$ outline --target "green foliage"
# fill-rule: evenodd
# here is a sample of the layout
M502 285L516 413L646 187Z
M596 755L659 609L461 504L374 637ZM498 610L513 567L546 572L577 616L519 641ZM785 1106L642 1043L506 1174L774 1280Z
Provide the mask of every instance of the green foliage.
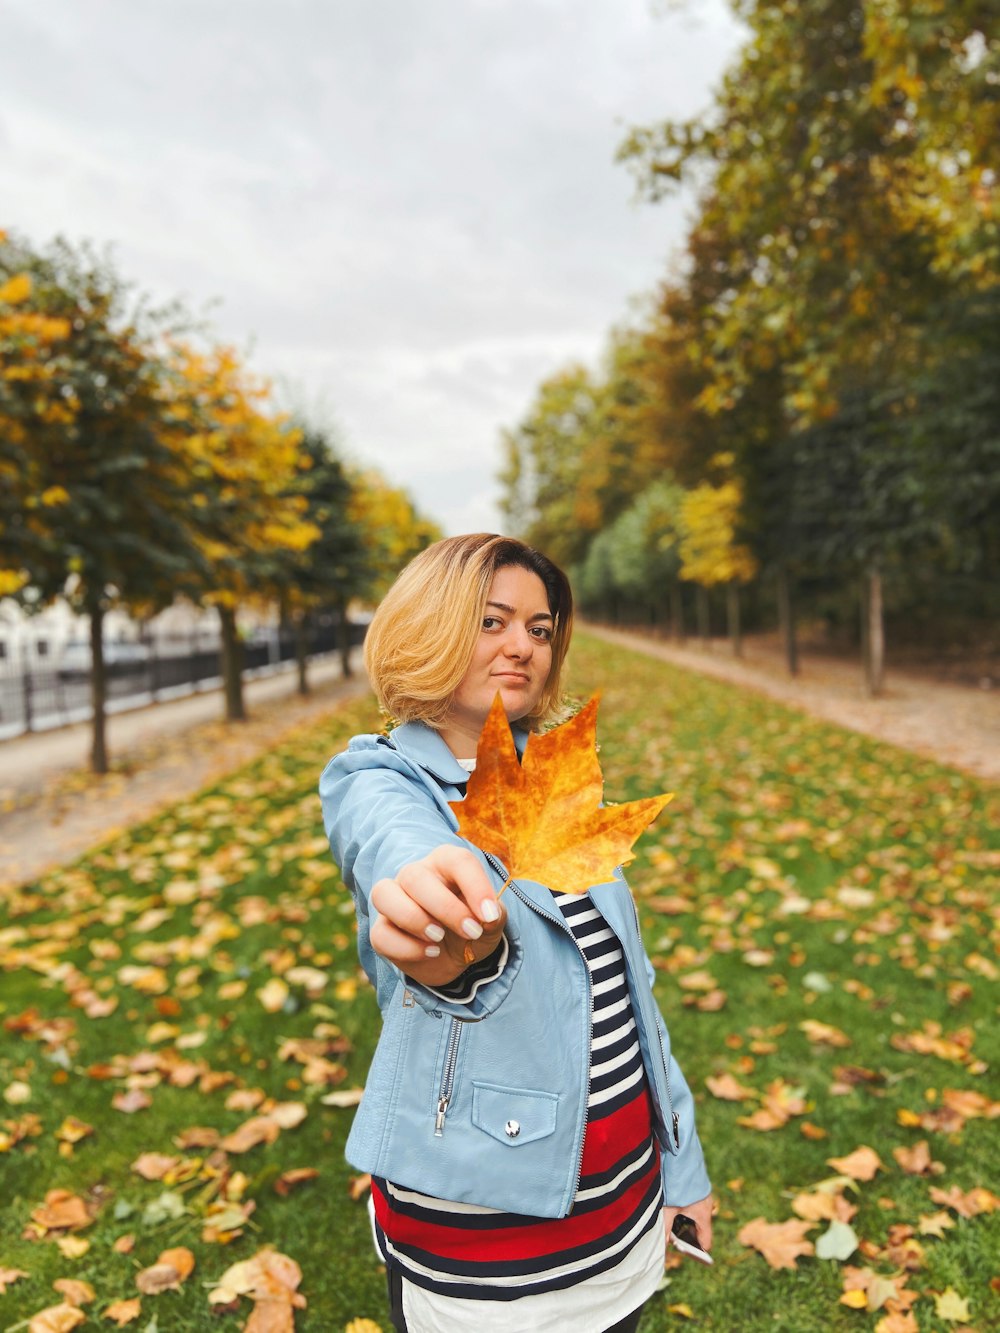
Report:
M91 615L118 601L147 610L167 604L186 575L203 567L187 522L186 481L163 430L162 367L152 345L162 319L136 304L111 263L84 246L77 250L61 241L38 253L16 239L0 237L0 289L21 276L29 288L21 300L5 303L0 290L0 491L0 567L22 573L21 598L29 607L63 594L80 610Z

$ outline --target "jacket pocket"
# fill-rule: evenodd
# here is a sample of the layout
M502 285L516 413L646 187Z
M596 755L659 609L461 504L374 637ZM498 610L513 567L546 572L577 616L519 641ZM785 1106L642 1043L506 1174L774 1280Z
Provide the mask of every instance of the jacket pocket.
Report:
M555 1094L542 1091L513 1088L473 1081L472 1121L475 1126L503 1144L516 1147L548 1137L555 1131L559 1097Z

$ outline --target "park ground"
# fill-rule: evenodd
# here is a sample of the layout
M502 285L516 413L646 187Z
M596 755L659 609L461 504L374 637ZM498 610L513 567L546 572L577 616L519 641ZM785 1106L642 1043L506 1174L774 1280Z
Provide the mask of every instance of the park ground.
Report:
M571 689L581 697L602 690L601 759L615 801L672 789L677 793L629 871L657 978L657 993L693 1091L720 1206L715 1268L670 1270L642 1333L681 1328L880 1333L1000 1328L995 1197L996 893L1000 788L986 776L996 695L965 691L971 726L955 753L958 721L938 721L942 757L911 752L929 745L930 723L917 728L908 750L861 733L889 726L889 706L912 687L890 678L888 697L868 707L857 681L820 691L856 713L851 732L802 711L824 668L808 659L791 709L767 696L780 683L749 644L747 662L726 661L720 649L681 669L655 644L654 655L584 635L574 650ZM342 1161L350 1107L361 1087L379 1026L370 991L357 972L349 902L319 830L315 778L326 757L356 731L379 727L368 697L344 698L344 684L322 682L313 699L274 707L261 702L247 728L202 723L136 742L118 772L94 784L56 765L33 790L4 771L7 809L0 821L8 861L0 924L0 1328L24 1327L68 1291L89 1312L92 1327L116 1302L139 1302L130 1326L147 1333L244 1327L250 1299L233 1293L230 1313L213 1314L207 1297L232 1264L270 1245L301 1267L303 1333L388 1328L380 1278L369 1248L363 1182ZM195 1264L158 1292L149 1271L166 1250ZM104 811L105 825L78 823L76 805Z

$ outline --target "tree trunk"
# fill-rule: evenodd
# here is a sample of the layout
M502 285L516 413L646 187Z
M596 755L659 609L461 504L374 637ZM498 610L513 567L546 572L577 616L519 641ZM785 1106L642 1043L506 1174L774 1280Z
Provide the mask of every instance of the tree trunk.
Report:
M221 636L221 657L225 702L225 717L227 721L245 721L246 717L243 696L242 663L242 648L237 631L235 608L219 605Z
M881 694L884 677L884 627L881 571L877 561L873 561L866 572L865 621L865 661L866 689L870 698Z
M91 680L92 731L91 760L92 771L99 774L107 774L109 766L106 739L106 675L103 651L103 628L104 612L99 603L90 605Z
M308 614L301 612L294 618L293 627L296 659L298 678L298 694L304 697L309 695L310 691L308 680L308 637L310 622Z
M699 637L703 646L707 647L710 635L710 608L707 588L701 585L696 585L696 615Z
M336 602L337 618L337 640L343 678L347 679L353 677L353 670L350 659L351 651L351 626L346 613L346 604L343 600Z
M742 658L742 645L739 585L734 581L727 584L727 614L728 630L733 656Z
M792 584L787 566L783 564L778 567L777 582L777 589L779 621L788 671L792 677L797 676L799 667Z
M670 587L670 599L671 631L673 639L679 644L683 644L685 640L685 630L682 588L679 580L674 579Z

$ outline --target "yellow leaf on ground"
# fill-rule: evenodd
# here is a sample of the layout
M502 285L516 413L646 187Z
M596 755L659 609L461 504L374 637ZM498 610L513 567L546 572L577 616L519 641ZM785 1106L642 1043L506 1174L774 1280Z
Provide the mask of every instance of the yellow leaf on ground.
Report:
M90 1241L83 1237L72 1235L57 1238L56 1245L64 1257L74 1259L82 1257L90 1248Z
M381 1326L370 1319L364 1318L358 1318L350 1321L345 1327L344 1333L382 1333Z
M572 719L542 734L532 733L520 763L499 692L479 738L476 767L470 776L465 800L449 803L458 820L458 834L502 861L512 879L527 878L559 892L584 893L593 885L613 881L617 867L633 859L632 845L668 802L670 794L612 806L602 806L603 780L596 750L597 697L590 700Z
M811 1043L833 1047L845 1047L851 1045L851 1038L840 1029L834 1026L814 1020L806 1020L799 1023L799 1028L804 1032Z
M66 1333L87 1320L87 1315L77 1307L64 1303L49 1307L32 1316L28 1322L29 1333Z
M877 1154L870 1147L862 1146L846 1157L827 1159L827 1163L832 1166L839 1172L857 1181L868 1181L874 1178L877 1171L884 1168Z
M0 1295L4 1294L8 1285L12 1284L21 1278L31 1276L27 1271L10 1268L6 1268L0 1267Z
M867 1295L865 1291L855 1288L844 1292L840 1299L840 1303L854 1309L867 1309Z
M942 1239L946 1230L954 1228L956 1224L949 1213L943 1210L929 1215L920 1215L918 1223L918 1230L920 1235L932 1235Z
M93 1287L87 1282L79 1279L70 1278L56 1279L52 1285L68 1304L80 1307L93 1301L96 1294Z
M960 1296L953 1288L949 1287L943 1292L935 1296L935 1311L938 1317L950 1322L965 1322L971 1317L967 1299Z
M141 1313L141 1299L136 1298L117 1300L103 1312L102 1318L111 1320L121 1327L137 1319Z

